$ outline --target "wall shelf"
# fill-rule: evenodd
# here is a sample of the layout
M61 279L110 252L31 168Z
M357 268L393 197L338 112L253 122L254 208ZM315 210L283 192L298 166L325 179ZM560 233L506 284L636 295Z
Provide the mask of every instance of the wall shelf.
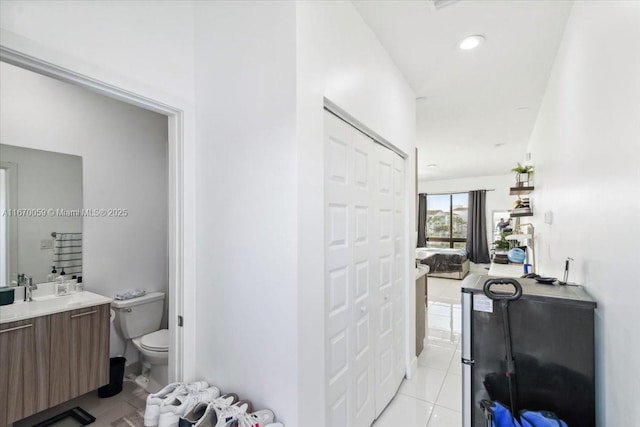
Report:
M529 194L534 190L534 186L524 186L522 187L510 187L510 195L525 195Z
M510 217L514 218L515 217L522 217L533 216L533 212L531 211L527 211L529 212L517 212L519 213L514 212L510 212Z

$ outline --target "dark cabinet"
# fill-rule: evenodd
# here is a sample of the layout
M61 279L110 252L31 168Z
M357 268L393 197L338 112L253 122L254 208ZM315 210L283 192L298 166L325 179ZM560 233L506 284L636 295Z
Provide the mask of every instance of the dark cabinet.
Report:
M85 308L51 315L51 387L51 404L55 405L88 392L108 383L109 351L109 304Z
M8 323L0 324L0 399L0 426L6 425L91 391L109 382L109 341L110 325L109 316L110 304L105 304Z
M49 391L48 386L50 341L49 336L49 316L1 324L0 327L0 425L6 425L49 407Z

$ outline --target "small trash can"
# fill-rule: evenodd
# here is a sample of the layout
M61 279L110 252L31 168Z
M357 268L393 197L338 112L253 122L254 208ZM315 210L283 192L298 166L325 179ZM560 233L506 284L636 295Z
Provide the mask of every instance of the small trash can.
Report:
M110 359L109 384L98 388L98 396L102 398L111 397L121 392L123 388L123 383L126 359L125 357L114 357Z

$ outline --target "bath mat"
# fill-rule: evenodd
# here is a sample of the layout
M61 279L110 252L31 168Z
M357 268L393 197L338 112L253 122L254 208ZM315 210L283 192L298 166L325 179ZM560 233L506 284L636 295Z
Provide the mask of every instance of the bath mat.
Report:
M32 427L73 427L84 426L92 423L97 419L79 407L75 407L51 418L35 425Z

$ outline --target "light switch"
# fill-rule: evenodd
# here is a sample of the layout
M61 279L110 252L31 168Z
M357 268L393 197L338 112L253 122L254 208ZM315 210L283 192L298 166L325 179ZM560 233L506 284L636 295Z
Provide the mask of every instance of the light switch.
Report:
M551 211L546 211L544 214L544 222L547 224L551 225L553 221L553 216Z
M53 249L54 245L54 240L52 239L43 239L42 241L41 239L40 249Z

